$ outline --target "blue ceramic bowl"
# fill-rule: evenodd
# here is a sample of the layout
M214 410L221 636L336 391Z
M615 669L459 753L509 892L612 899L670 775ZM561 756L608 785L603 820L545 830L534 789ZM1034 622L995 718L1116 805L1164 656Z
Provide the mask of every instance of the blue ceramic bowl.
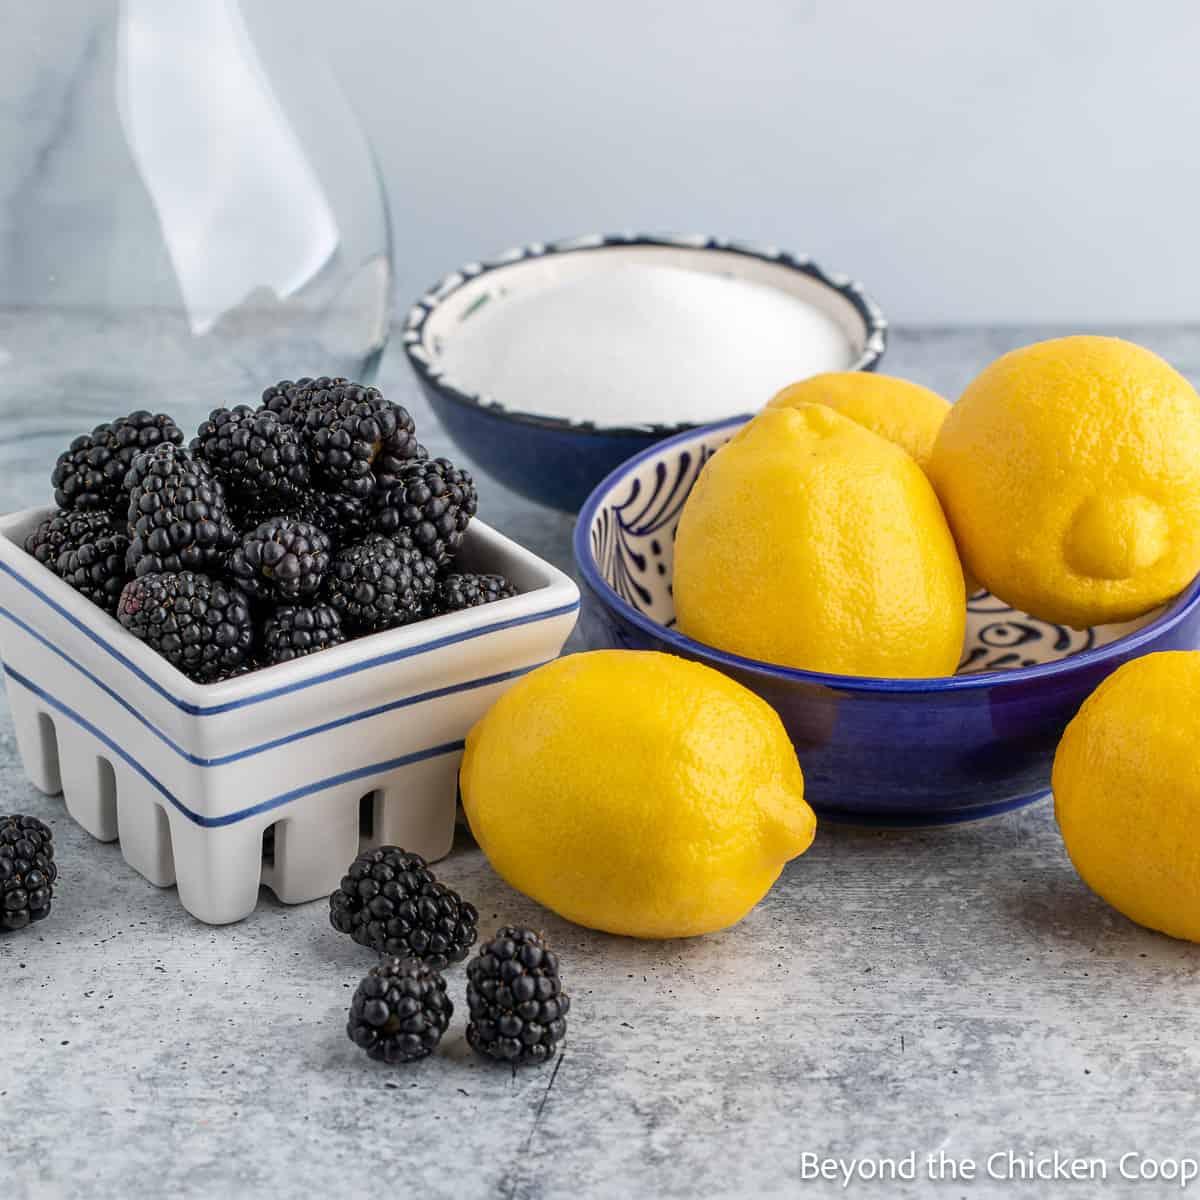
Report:
M680 411L678 420L630 425L609 420L603 412L576 412L571 416L548 414L572 407L568 397L527 396L496 398L485 388L474 390L453 378L446 361L448 354L462 362L471 341L506 301L563 286L587 272L602 272L634 263L667 266L776 289L830 319L846 341L843 369L874 370L886 346L886 322L877 305L851 279L827 273L805 257L705 236L594 235L514 249L493 261L469 263L445 278L409 310L402 339L408 359L426 396L451 437L487 473L516 492L551 507L575 513L595 485L623 461L671 435L699 427L718 416L736 416L738 409L696 421Z
M574 550L583 586L582 634L588 647L648 649L679 654L725 672L769 701L784 721L803 767L808 799L823 817L859 824L904 825L941 824L978 818L1020 807L1047 795L1053 756L1063 729L1095 687L1118 666L1148 652L1197 648L1200 643L1200 579L1168 606L1130 623L1077 631L1012 610L984 591L970 597L963 663L953 677L907 680L838 676L784 668L723 652L684 636L675 629L671 587L674 535L682 506L703 464L744 423L740 419L678 435L634 457L610 474L586 500L575 528Z

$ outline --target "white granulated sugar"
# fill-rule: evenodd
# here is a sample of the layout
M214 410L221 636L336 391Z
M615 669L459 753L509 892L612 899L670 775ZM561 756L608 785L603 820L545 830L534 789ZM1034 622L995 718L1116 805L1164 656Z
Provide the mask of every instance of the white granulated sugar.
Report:
M493 298L462 324L447 342L443 359L446 378L468 392L487 395L509 409L603 424L707 422L760 409L782 385L820 372L848 368L854 355L847 336L833 319L803 299L757 283L673 267L620 264L567 281Z

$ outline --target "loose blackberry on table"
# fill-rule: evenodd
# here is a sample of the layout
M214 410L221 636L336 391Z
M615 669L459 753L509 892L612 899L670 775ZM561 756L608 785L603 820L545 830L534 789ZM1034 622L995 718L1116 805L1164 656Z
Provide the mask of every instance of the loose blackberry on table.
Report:
M152 573L130 580L121 594L117 615L122 625L184 673L201 682L212 682L250 660L253 646L253 624L247 597L241 590L202 573L183 571L176 573Z
M374 967L358 986L350 1007L347 1028L348 1037L374 1059L392 1064L417 1060L430 1054L447 1030L454 1006L446 992L446 981L436 969L414 959L390 958Z
M393 482L379 489L373 501L372 528L378 532L392 537L406 531L418 547L441 567L446 567L461 547L468 524L478 509L477 491L472 476L445 458L410 462L400 467Z
M503 576L496 574L451 573L439 579L436 585L432 606L433 614L440 614L463 610L518 595L516 587Z
M237 541L237 533L222 484L205 461L174 445L164 445L136 457L125 479L129 494L128 517L132 539L127 560L134 575L192 570L221 570Z
M291 603L315 597L330 566L332 546L330 538L320 529L306 522L284 518L268 519L244 535L229 557L229 574L250 596L270 601Z
M259 653L264 665L272 665L289 661L340 644L346 640L338 613L327 604L315 604L310 607L294 606L279 606L263 622Z
M436 568L433 562L415 548L398 544L395 540L376 534L342 549L335 557L325 580L324 597L349 627L362 631L373 631L406 624L422 619L436 583Z
M57 870L55 863L52 832L44 823L33 817L18 815L0 816L0 931L15 931L45 918L50 913Z
M491 941L483 945L468 965L467 1001L470 1015L466 1033L469 1044L481 1055L516 1065L544 1063L552 1058L566 1033L566 1016L570 1009L570 998L562 989L557 955L548 947L543 935L519 927L502 927Z
M125 476L135 456L160 444L180 445L184 435L170 416L140 410L96 426L91 432L75 438L68 449L59 455L51 476L55 500L61 509L106 509L123 520L126 511Z
M330 896L330 921L334 928L351 936L355 942L383 955L415 957L438 969L463 959L476 939L478 915L475 907L438 881L421 856L391 845L361 853L349 868L338 889Z
M201 426L191 444L192 452L207 462L231 496L248 496L260 501L271 500L282 505L292 498L300 499L309 487L311 470L308 456L299 431L273 412L240 405L231 409L215 409Z

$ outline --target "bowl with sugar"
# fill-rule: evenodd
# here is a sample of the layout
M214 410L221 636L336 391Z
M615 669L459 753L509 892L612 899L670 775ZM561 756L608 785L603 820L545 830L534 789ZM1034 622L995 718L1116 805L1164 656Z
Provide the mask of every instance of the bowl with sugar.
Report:
M520 494L555 508L576 512L594 486L621 462L670 436L759 409L763 397L796 380L827 371L874 370L885 351L887 324L880 310L856 282L782 250L711 236L629 234L588 236L524 246L490 260L470 263L447 276L418 300L408 313L402 340L408 360L435 411L454 440L485 472Z

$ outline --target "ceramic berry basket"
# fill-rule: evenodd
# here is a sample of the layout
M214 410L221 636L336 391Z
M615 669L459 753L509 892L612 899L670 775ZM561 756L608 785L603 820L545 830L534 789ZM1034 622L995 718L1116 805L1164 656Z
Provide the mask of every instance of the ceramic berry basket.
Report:
M23 539L51 510L38 508L0 518L0 647L20 753L31 781L45 793L63 792L69 815L100 841L119 839L125 860L158 887L177 884L180 903L202 922L236 922L254 910L262 882L287 904L330 894L362 846L392 842L436 860L450 849L455 824L458 767L466 731L516 678L557 655L578 619L579 591L566 575L482 523L473 521L459 559L464 569L502 572L514 582L520 595L371 636L213 686L192 682L23 551ZM264 852L265 832L274 826L273 854Z

